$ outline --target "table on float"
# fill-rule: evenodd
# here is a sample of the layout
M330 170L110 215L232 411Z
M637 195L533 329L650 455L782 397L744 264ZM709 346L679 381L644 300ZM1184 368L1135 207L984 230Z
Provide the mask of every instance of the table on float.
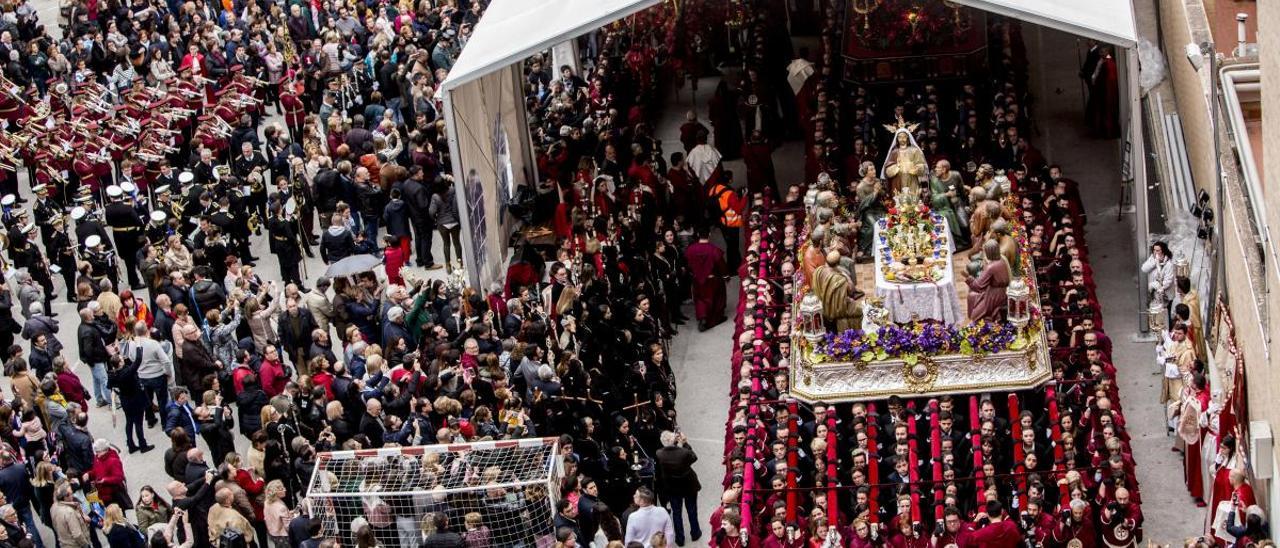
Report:
M883 265L885 260L880 237L881 223L876 223L873 243L875 247L874 253L875 293L880 298L889 314L889 320L895 323L908 323L914 319L925 320L937 320L949 325L964 322L965 313L960 304L955 284L953 264L954 247L945 218L940 218L946 254L946 264L940 279L930 282L915 282L907 283L885 280Z

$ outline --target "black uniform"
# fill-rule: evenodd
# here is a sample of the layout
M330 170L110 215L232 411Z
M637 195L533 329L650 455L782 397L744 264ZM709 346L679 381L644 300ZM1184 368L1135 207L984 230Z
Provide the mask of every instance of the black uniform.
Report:
M297 222L294 218L281 215L272 216L267 226L270 239L270 251L277 256L280 265L282 278L285 282L302 284L302 280L299 274L299 265L302 260L302 242L298 233Z
M133 205L116 200L105 207L106 222L112 229L115 239L116 248L124 262L128 280L131 287L138 290L142 287L138 275L138 252L142 245L141 239L145 225L138 212Z
M257 212L260 219L265 219L266 215L267 188L270 175L265 170L267 163L265 158L257 151L247 158L241 154L232 161L232 171L235 176L242 181L249 182L249 175L256 169L261 169L262 181L257 183L249 183L251 192L246 200L251 212Z
M219 210L209 215L211 223L219 228L228 240L228 248L233 249L242 261L249 262L251 258L248 241L248 222L244 216L232 214L229 210ZM225 272L225 265L220 266ZM217 269L218 265L212 265Z
M101 239L102 243L109 249L114 249L109 236L101 221L95 215L89 215L77 222L75 232L78 244L83 245L90 235L98 235Z
M35 218L35 222L41 231L42 242L47 249L49 247L52 237L53 231L52 222L54 218L62 214L63 207L52 199L37 199L33 207L33 211Z
M87 249L84 254L84 258L89 264L91 268L90 275L95 282L99 282L105 278L111 280L113 287L119 287L118 271L116 267L116 260L114 252L107 250L99 251L92 249Z
M147 243L154 246L162 246L166 244L171 231L167 222L156 223L152 222L147 225L144 231L144 235Z
M70 300L74 299L76 270L75 266L75 246L67 232L55 230L51 236L51 242L48 248L51 263L58 265L67 288L66 297Z

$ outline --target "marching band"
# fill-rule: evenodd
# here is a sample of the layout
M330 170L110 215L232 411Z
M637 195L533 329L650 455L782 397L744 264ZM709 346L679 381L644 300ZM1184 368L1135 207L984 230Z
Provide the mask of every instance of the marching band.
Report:
M24 269L45 288L46 299L54 297L53 274L61 274L69 292L81 281L119 283L121 267L130 286L136 290L159 282L146 277L149 264L159 260L171 236L178 235L189 244L223 243L230 252L248 261L256 260L249 252L249 236L266 224L272 251L281 254L282 263L295 265L284 273L287 280L300 281L297 271L304 250L309 256L311 227L301 216L312 213L310 193L301 179L301 164L273 168L245 132L257 127L269 83L234 69L218 82L195 73L188 65L156 87L137 80L131 88L115 91L94 81L54 84L45 100L27 93L0 75L0 185L0 215L7 230L0 235L0 249L7 250L10 261L0 267ZM280 84L280 100L290 134L296 135L304 109L292 80ZM27 169L35 199L27 212L17 194L17 171L22 164ZM190 171L175 172L174 165L188 165L187 151L200 159ZM279 203L268 203L268 189L278 190ZM31 244L37 230L44 249Z

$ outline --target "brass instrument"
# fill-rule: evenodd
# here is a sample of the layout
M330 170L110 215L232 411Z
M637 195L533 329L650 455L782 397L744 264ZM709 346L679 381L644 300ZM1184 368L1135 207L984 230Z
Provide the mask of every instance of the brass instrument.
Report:
M162 155L146 149L140 149L134 152L134 156L138 159L146 163L155 163L165 159Z
M92 94L83 94L76 97L78 102L87 109L100 114L114 114L114 106L100 96Z
M247 94L239 93L228 98L232 105L241 108L245 108L253 106L259 106L262 104L262 100Z
M159 100L165 100L169 98L169 93L161 89L154 87L144 87L145 92L149 95L154 99Z
M119 133L133 137L137 137L141 131L141 128L137 121L131 118L126 118L122 120L115 120L110 123L110 128Z
M255 77L246 75L240 75L239 78L243 81L255 87L266 87L270 84L265 81Z
M281 52L285 64L290 66L295 65L298 58L295 45L292 39L287 33L286 26L282 25L277 28L276 37L277 42L281 47Z
M187 201L188 200L175 198L171 200L170 214L175 218L181 219L186 209Z
M193 75L192 78L195 83L205 85L216 85L217 81L197 75Z
M22 88L8 79L2 74L0 74L0 88L11 96L18 102L24 105L28 104L28 102L22 94Z
M213 119L215 122L211 128L221 136L225 138L228 137L234 133L234 128L225 120L219 116L214 115Z
M246 222L248 227L249 231L256 234L260 232L261 221L257 212L253 212L255 213L250 214Z
M101 149L97 152L89 151L83 152L86 158L95 163L110 163L112 159L111 155L104 150L106 149Z
M174 90L179 94L189 99L194 99L199 98L203 95L199 91L177 86Z

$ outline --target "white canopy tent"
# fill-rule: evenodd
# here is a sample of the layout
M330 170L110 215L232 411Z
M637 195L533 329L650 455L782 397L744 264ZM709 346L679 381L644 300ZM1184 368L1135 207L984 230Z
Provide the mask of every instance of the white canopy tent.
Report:
M493 0L439 90L442 97L462 229L461 235L468 277L473 287L485 288L504 278L511 224L505 205L515 185L536 183L536 164L524 106L524 77L520 64L530 56L590 32L617 20L656 4L660 0Z
M524 110L523 75L520 64L526 58L656 4L660 0L493 0L441 88L462 228L462 245L473 253L465 259L471 284L481 288L503 278L510 229L504 205L511 185L536 181L536 165ZM1136 235L1146 240L1145 167L1142 140L1137 55L1137 33L1131 0L952 0L956 3L1115 45L1121 82L1122 120L1127 122L1123 144L1128 177L1135 181Z

